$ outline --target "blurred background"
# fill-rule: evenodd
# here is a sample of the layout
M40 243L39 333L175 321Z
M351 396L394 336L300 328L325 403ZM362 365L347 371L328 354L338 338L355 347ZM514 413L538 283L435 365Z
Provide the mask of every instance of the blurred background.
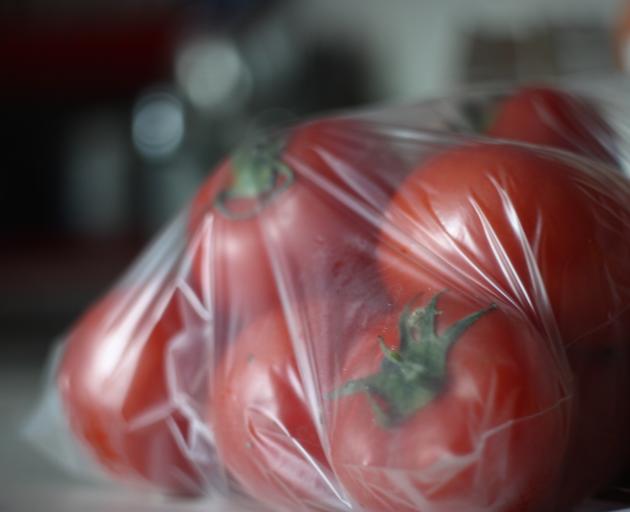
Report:
M271 119L303 116L375 102L400 101L442 94L467 84L561 76L575 78L621 72L630 67L630 2L607 0L292 0L0 0L0 331L4 375L14 375L11 394L35 387L38 371L52 343L87 304L112 283L145 244L185 203L216 162L250 131ZM9 418L15 403L1 395L0 414Z

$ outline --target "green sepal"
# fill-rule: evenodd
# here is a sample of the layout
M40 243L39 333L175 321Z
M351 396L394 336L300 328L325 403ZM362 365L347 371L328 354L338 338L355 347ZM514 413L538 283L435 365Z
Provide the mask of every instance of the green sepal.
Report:
M436 308L443 291L432 297L426 306L412 310L410 306L406 306L399 320L400 344L397 350L386 346L382 336L377 339L384 357L378 372L363 378L349 381L331 394L333 399L358 393L366 393L377 423L386 428L399 425L437 397L444 388L447 380L447 361L450 350L460 337L483 316L496 308L494 304L470 314L448 327L439 335L436 330L436 317L442 313Z
M247 220L256 216L281 193L289 189L295 180L294 172L283 162L281 157L284 146L284 140L278 138L260 137L253 142L244 145L233 154L231 165L232 179L228 187L221 190L214 199L214 206L222 215L232 220ZM244 211L233 208L233 200L252 199L251 203Z

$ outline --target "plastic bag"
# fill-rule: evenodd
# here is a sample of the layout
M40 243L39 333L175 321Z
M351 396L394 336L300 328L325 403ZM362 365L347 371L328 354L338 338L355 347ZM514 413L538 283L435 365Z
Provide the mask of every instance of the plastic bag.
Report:
M270 132L246 142L210 176L187 208L123 277L64 337L59 358L52 363L44 404L29 426L30 437L70 467L85 467L86 458L109 478L169 493L245 496L271 510L446 511L565 510L607 484L629 462L630 422L627 392L630 388L630 185L625 177L624 140L606 116L605 103L549 88L527 88L514 91L475 92L445 99L329 117ZM81 459L49 442L54 424L62 424L76 442Z

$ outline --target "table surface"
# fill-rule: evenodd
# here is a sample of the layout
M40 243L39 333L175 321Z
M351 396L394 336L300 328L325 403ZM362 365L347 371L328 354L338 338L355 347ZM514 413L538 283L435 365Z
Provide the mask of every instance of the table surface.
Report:
M0 427L0 511L5 512L113 512L208 512L243 511L243 505L225 502L222 498L195 500L178 500L142 493L119 487L89 484L69 476L31 447L19 434L40 393L41 369L30 366L3 365L0 369L0 413L2 420ZM629 508L613 504L589 503L579 508L578 512L630 511Z

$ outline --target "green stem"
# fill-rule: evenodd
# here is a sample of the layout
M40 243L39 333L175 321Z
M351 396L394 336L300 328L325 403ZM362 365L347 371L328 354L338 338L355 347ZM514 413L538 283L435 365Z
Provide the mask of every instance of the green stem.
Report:
M236 152L232 159L232 180L229 186L221 190L215 198L214 205L219 212L228 218L234 220L253 218L278 195L288 189L294 183L294 175L291 169L281 161L281 154L283 147L282 141L270 139L259 139L255 143L247 145ZM239 199L252 199L252 204L245 211L239 211L232 207L233 201Z
M438 396L445 386L447 375L447 359L451 348L464 333L483 316L496 308L494 304L473 313L449 326L439 335L436 329L436 318L441 312L436 308L443 291L433 296L425 307L413 310L407 305L399 318L400 341L399 349L395 350L386 346L381 336L378 340L383 356L379 371L364 378L349 381L333 392L332 397L337 398L358 393L366 393L377 423L386 428L395 426L403 422Z

